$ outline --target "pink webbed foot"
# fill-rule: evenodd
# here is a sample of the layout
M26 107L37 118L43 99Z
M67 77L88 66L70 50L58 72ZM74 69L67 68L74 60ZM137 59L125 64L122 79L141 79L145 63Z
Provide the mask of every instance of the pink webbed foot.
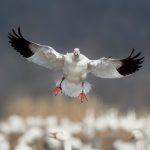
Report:
M87 95L83 92L82 91L79 95L79 98L81 102L82 102L86 100L88 100Z
M54 88L53 87L52 92L55 96L62 93L62 88L59 86L58 86Z

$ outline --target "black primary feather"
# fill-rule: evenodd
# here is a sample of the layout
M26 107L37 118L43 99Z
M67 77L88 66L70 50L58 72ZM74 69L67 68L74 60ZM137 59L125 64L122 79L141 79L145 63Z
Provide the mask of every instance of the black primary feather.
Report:
M141 69L142 65L141 65L144 61L144 57L140 57L141 53L142 52L140 52L133 56L135 49L133 48L131 53L127 58L120 60L122 63L121 67L117 69L120 74L125 76L133 73L139 70L140 67Z
M17 32L13 29L12 28L12 33L8 33L9 35L8 34L9 41L12 47L18 52L22 55L27 58L32 56L34 54L31 50L29 46L31 43L25 39L24 38L21 33L20 28L19 26L18 31L18 33L15 33Z

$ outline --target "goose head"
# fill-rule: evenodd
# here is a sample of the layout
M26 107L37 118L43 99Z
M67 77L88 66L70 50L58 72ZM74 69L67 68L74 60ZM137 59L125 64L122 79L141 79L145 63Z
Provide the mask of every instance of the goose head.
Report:
M143 140L145 136L144 135L143 131L140 129L136 129L132 131L130 137L129 138L134 141L139 141Z
M80 55L80 49L78 48L74 48L73 55L74 53L74 57L79 57Z

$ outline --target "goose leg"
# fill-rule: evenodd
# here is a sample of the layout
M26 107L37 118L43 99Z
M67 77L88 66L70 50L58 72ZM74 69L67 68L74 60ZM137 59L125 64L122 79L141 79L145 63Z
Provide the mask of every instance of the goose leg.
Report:
M79 95L79 98L81 102L86 101L84 100L88 100L87 96L84 91L84 82L82 82L82 91Z
M65 77L63 77L58 87L57 85L56 87L52 89L52 94L53 92L55 96L62 93L62 82L64 81Z

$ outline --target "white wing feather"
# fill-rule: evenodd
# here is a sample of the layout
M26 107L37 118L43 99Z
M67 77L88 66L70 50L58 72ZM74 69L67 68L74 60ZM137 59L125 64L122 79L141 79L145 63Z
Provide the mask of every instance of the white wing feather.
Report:
M51 69L58 68L56 69L61 69L63 67L64 61L64 56L56 51L51 47L43 45L40 45L35 43L31 43L29 46L31 49L32 50L35 52L34 55L26 59L29 61L33 62L37 64L45 67Z
M122 65L121 61L120 61L116 59L112 59L103 57L104 58L101 58L97 60L91 60L89 63L89 71L95 75L99 77L106 78L119 78L124 76L122 75L118 72L116 68L118 68Z
M127 58L123 59L116 59L106 58L104 57L97 60L90 60L89 65L89 72L90 72L99 77L106 78L118 78L123 77L127 75L129 75L139 70L142 66L141 64L143 63L144 59L144 57L140 57L141 53L142 52L140 52L135 55L133 55L133 54L135 50L133 48L132 51L130 55Z

